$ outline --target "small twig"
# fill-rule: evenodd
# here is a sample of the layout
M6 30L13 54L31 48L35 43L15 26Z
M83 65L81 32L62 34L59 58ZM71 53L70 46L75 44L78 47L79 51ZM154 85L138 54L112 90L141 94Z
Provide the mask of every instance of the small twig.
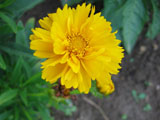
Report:
M109 120L109 119L106 115L102 108L90 99L84 96L83 99L85 101L96 108L102 115L104 119L105 120Z

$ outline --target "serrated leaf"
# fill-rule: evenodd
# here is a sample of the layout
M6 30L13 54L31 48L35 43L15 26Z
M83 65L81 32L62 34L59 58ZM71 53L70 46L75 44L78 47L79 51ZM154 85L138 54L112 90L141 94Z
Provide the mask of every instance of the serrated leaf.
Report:
M11 28L14 33L18 32L17 31L17 26L15 22L12 18L1 12L0 13L0 18Z
M68 4L68 6L71 6L75 4L81 3L83 0L61 0L62 5L65 6L63 5Z
M105 0L104 3L104 9L102 11L102 15L108 20L106 21L110 21L111 23L112 28L112 32L115 32L117 29L118 33L116 35L117 39L123 40L121 39L123 39L122 36L121 28L122 26L123 14L122 16L123 12L124 6L123 7L124 2L123 0L117 1L119 0Z
M153 8L153 13L152 22L149 26L148 32L147 33L147 37L151 39L154 39L158 34L159 32L160 34L160 9L158 9L158 7L155 1L153 0L151 0L151 1Z
M85 0L86 3L89 4L87 3L92 3L92 4L96 2L102 2L104 0Z
M0 68L3 68L1 69L6 70L6 65L3 58L1 54L0 55Z
M118 7L117 0L104 0L104 4L103 2L104 5L104 9L102 11L102 15L106 17L105 18L109 19L107 18L109 17L111 12L113 13L114 10Z
M127 52L128 53L130 54L136 43L137 39L143 28L146 18L146 13L143 2L141 1L143 0L128 0L125 5L125 6L123 14L124 18L123 19L123 32L122 30L123 38L123 43L125 48Z
M18 93L16 89L12 89L14 90L8 90L1 94L0 97L0 106L7 102L11 101L12 99L16 97L17 93Z

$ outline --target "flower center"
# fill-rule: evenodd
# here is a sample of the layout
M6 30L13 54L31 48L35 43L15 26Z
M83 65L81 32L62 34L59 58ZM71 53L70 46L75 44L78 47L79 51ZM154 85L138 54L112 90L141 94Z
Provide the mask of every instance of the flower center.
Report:
M67 39L69 42L69 44L68 49L70 53L73 53L78 56L84 56L86 49L88 46L88 42L82 35L78 34L70 34L72 35L67 35Z

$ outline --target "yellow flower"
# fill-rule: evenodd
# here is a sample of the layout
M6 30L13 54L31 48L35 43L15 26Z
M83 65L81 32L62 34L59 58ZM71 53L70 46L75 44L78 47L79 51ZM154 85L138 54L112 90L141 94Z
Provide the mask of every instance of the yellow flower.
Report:
M91 7L91 4L86 5L85 3L80 6L79 4L76 8L71 8L65 5L63 9L58 8L56 13L48 14L48 17L44 17L43 19L39 20L40 26L43 28L37 28L33 29L33 35L30 36L31 43L30 44L30 48L35 51L34 55L40 58L47 58L42 64L42 78L51 83L55 83L61 77L61 85L65 85L66 88L78 88L80 92L88 93L91 87L91 80L97 80L97 87L100 88L100 91L106 94L108 94L114 91L114 86L111 79L111 74L117 74L119 69L121 68L119 64L124 56L123 52L123 48L119 46L120 40L116 39L115 33L112 33L111 23L106 20L100 13L95 14L95 7Z

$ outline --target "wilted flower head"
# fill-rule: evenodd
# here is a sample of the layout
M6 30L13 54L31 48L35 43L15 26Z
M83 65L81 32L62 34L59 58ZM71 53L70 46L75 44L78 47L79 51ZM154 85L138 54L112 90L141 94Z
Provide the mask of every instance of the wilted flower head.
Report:
M119 46L120 40L116 39L115 33L112 33L111 23L106 20L100 13L95 14L95 7L91 7L91 4L86 5L85 3L80 6L79 4L76 8L71 8L65 5L63 9L58 8L56 13L48 14L48 17L44 17L43 19L39 20L39 22L42 28L36 28L33 30L33 35L30 36L31 41L30 48L35 51L34 55L40 58L47 58L42 64L42 78L51 83L55 83L60 77L61 81L61 85L63 85L67 88L78 88L80 92L88 93L91 87L91 80L97 80L97 87L100 88L100 91L106 94L108 94L114 91L114 86L111 79L111 74L117 74L119 69L121 68L119 64L124 55L123 54L123 49Z

